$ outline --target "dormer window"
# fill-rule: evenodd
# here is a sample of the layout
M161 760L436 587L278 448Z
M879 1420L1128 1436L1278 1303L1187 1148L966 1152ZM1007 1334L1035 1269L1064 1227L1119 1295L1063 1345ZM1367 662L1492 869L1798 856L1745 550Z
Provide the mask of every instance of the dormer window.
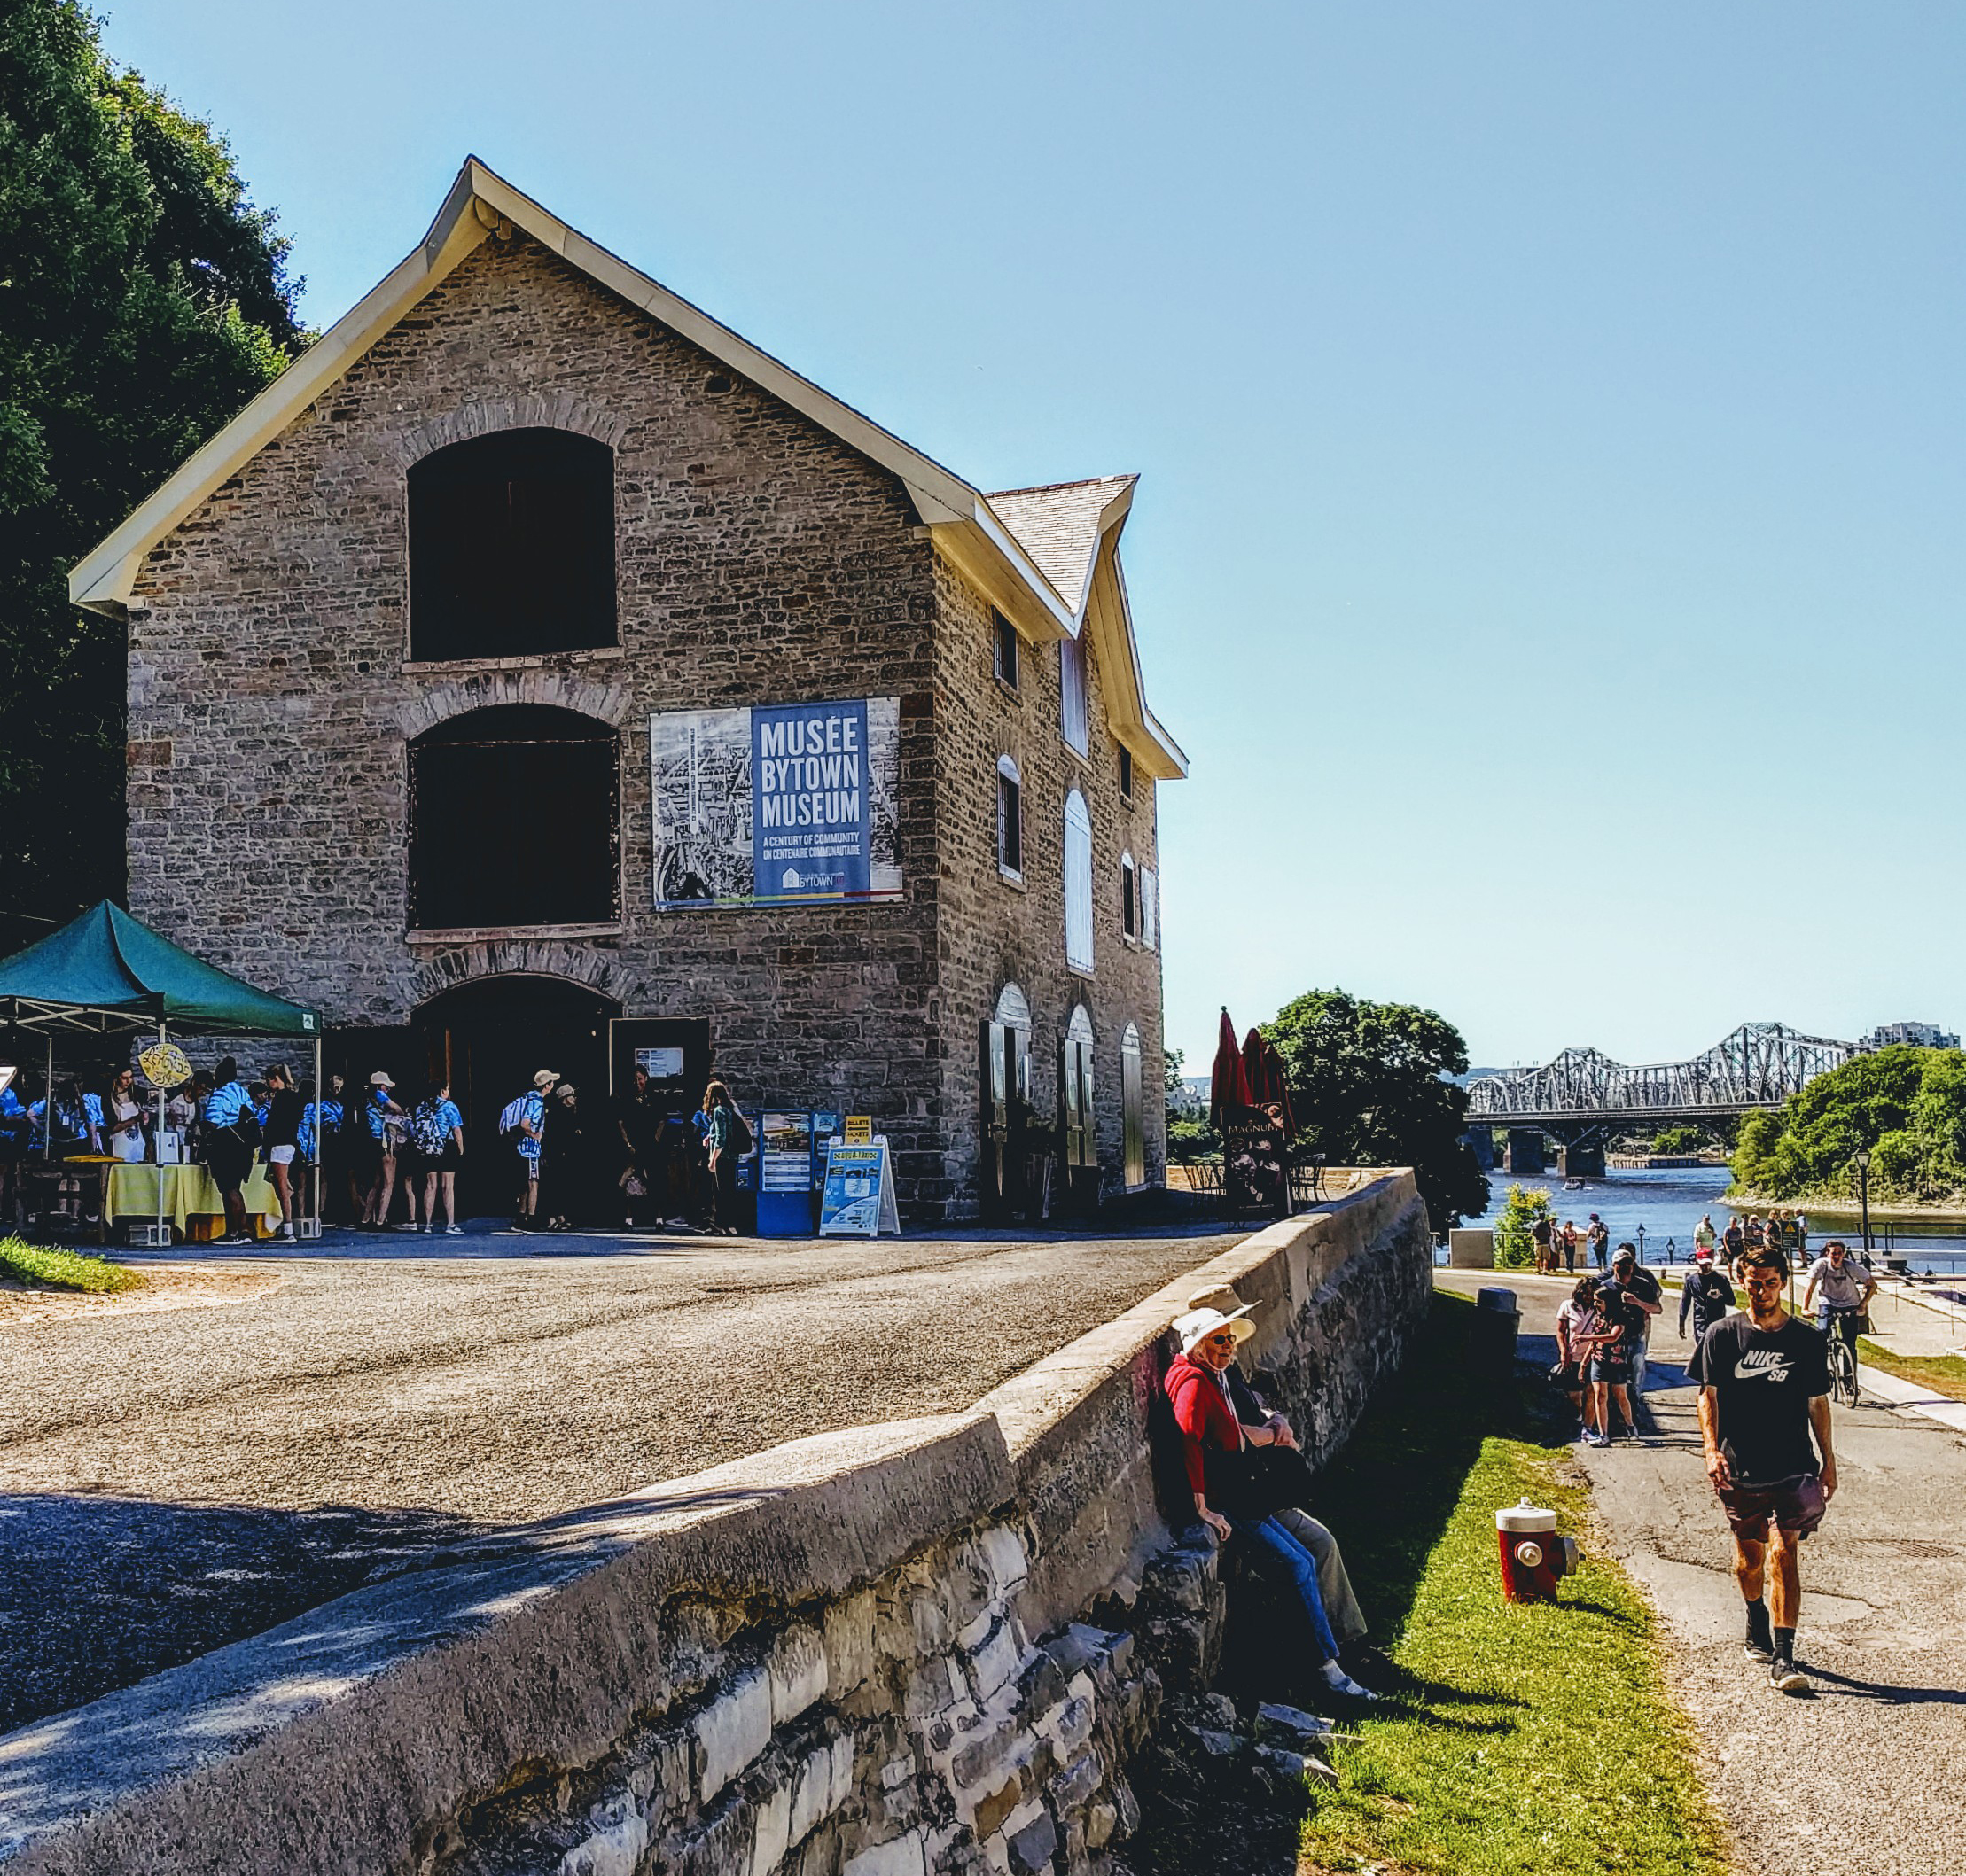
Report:
M410 657L415 661L502 658L615 645L617 642L613 456L606 444L571 432L542 427L497 432L449 446L413 464L408 473L410 589Z

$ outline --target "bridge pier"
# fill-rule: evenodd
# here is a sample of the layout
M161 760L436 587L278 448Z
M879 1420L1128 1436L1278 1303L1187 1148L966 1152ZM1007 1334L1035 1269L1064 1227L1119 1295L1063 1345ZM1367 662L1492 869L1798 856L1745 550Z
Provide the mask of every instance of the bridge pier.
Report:
M1606 1171L1604 1147L1601 1139L1588 1143L1559 1143L1556 1149L1556 1164L1558 1174L1563 1177L1604 1177Z
M1471 1149L1482 1171L1486 1172L1494 1169L1496 1160L1494 1132L1492 1128L1479 1126L1468 1129L1463 1137L1463 1141Z
M1511 1128L1508 1130L1503 1159L1503 1169L1506 1173L1518 1176L1541 1174L1546 1169L1546 1140L1541 1128Z

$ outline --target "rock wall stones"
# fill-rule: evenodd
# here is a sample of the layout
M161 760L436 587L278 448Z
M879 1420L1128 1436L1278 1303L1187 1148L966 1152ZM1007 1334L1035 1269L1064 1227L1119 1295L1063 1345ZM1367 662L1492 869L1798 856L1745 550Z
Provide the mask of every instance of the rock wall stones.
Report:
M718 1065L745 1101L870 1110L891 1137L904 1209L919 1217L976 1210L977 1030L1007 976L1025 983L1045 1024L1059 1027L1081 989L1096 1021L1099 1156L1109 1185L1120 1175L1120 1034L1129 1019L1141 1030L1151 1162L1160 1164L1159 961L1120 939L1117 857L1126 839L1143 864L1153 852L1151 783L1122 812L1095 669L1091 763L1066 755L1058 731L1056 649L1028 658L1030 691L1008 707L991 673L988 614L939 556L897 479L534 243L488 241L325 394L153 549L137 584L129 619L129 860L132 909L222 968L324 1008L332 1024L400 1025L434 989L513 969L512 955L550 946L553 970L605 988L630 1015L709 1018ZM901 901L736 913L651 910L652 839L644 723L651 711L862 695L901 697ZM618 930L495 934L464 944L413 941L407 930L407 740L461 711L506 702L554 703L620 728L622 908ZM615 450L619 647L526 658L420 664L410 658L406 468L434 448L501 427L540 424L599 438ZM1081 771L1093 813L1099 907L1096 984L1065 981L1059 856L1064 775ZM1032 767L1028 887L1015 894L998 881L992 842L995 755L1014 742ZM1056 1065L1041 1047L1035 1063L1048 1101Z

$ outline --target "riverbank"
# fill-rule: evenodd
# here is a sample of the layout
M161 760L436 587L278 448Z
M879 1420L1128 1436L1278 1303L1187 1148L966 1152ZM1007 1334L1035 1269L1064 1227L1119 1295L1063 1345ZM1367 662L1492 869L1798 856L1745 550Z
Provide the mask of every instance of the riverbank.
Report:
M1811 1220L1812 1231L1820 1221L1832 1220L1839 1224L1858 1225L1864 1210L1856 1200L1835 1196L1809 1196L1779 1199L1745 1190L1728 1190L1722 1202L1737 1213L1765 1213L1775 1206L1801 1211ZM1872 1224L1939 1225L1966 1226L1966 1204L1925 1204L1914 1202L1873 1199L1868 1207Z

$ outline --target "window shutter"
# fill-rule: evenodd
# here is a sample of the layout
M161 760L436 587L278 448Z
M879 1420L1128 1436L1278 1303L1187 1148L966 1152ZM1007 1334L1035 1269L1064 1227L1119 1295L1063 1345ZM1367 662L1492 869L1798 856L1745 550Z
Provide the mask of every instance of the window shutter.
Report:
M1076 639L1067 638L1060 641L1061 712L1061 731L1067 744L1082 756L1089 753L1088 713L1083 648Z
M1089 815L1082 797L1075 789L1067 797L1065 813L1064 848L1065 920L1067 962L1071 968L1090 974L1094 967L1093 916L1092 841Z
M1153 868L1142 868L1139 874L1140 932L1142 945L1150 950L1158 949L1159 930L1158 875Z

